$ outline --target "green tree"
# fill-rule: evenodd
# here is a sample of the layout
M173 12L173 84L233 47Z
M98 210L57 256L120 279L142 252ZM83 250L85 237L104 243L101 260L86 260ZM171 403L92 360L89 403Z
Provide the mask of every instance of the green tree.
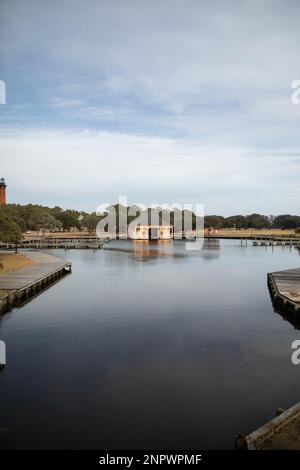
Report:
M84 224L87 229L88 229L89 233L91 233L95 231L98 223L101 219L102 217L97 215L94 211L93 213L89 214L86 215L84 219Z
M205 216L204 221L205 228L209 228L211 227L217 229L224 228L222 227L226 226L226 222L224 217L216 215L208 215L210 216Z
M15 245L16 253L17 251L18 243L21 241L22 237L22 233L20 227L2 210L0 210L0 240L5 243L13 244Z
M56 215L57 220L61 222L63 230L65 230L69 231L73 228L75 227L79 230L81 229L80 214L81 216L80 212L71 210L65 210Z
M273 221L273 225L275 228L288 229L296 229L300 227L300 217L295 215L285 214L287 215L280 215L276 217Z
M270 228L271 224L270 220L267 216L253 213L255 214L247 215L246 217L247 227L250 228L257 229Z
M247 228L247 222L245 216L241 215L234 215L236 216L227 217L226 220L226 224L228 228L234 228L238 229Z
M61 222L54 218L49 212L42 208L35 208L32 212L27 222L27 225L28 229L33 230L37 230L37 231L42 229L47 230L56 230L60 228L62 224L61 223Z

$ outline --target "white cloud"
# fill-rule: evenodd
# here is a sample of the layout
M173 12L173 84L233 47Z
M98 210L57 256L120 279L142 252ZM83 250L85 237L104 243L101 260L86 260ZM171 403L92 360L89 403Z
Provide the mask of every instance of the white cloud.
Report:
M49 100L47 100L46 105L50 106L51 107L63 109L67 108L67 109L76 107L81 106L85 103L81 100L69 99L60 98L58 97L56 98L52 98Z
M269 209L269 198L274 206L287 211L293 191L297 191L297 182L286 183L298 170L299 159L286 148L281 154L254 152L241 148L220 148L201 144L195 141L137 136L105 132L61 130L13 131L2 131L0 140L1 170L8 182L11 199L16 199L21 192L23 198L18 202L44 202L50 199L65 206L72 204L79 208L95 209L102 202L114 202L120 194L126 194L129 198L129 202L164 203L204 203L208 212L228 212L232 211L245 212ZM293 199L293 208L300 209L300 205ZM282 191L287 198L282 206ZM261 199L257 207L257 199Z
M287 4L275 1L259 1L229 2L213 1L209 2L169 0L163 2L142 0L113 1L109 2L92 0L83 5L81 1L59 0L38 7L36 0L23 3L9 0L2 5L3 23L3 36L12 39L4 42L3 53L12 59L17 57L20 63L32 61L26 51L34 50L41 63L46 63L45 72L71 72L73 80L77 74L98 77L104 87L112 93L130 92L152 101L173 105L174 100L183 103L201 89L214 89L222 92L229 88L274 89L289 86L298 73L298 53L299 31L298 23L299 5L295 2ZM32 64L35 74L37 70L37 62Z
M121 193L146 202L159 201L205 202L208 212L276 212L299 211L297 200L300 106L293 106L290 101L292 80L299 79L298 48L300 33L298 22L300 6L297 2L265 1L229 1L167 0L162 1L134 0L118 1L90 0L84 4L78 0L55 0L48 2L5 0L1 4L0 48L3 70L7 75L8 99L15 101L1 109L4 124L0 136L1 170L9 181L10 194L20 201L59 202L63 205L94 208L104 199L114 200ZM30 104L22 109L22 103Z

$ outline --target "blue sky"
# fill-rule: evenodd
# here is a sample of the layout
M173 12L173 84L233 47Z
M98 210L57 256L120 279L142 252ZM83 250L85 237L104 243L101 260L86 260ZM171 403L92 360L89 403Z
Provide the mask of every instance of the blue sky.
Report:
M206 213L224 214L262 212L267 214L300 213L297 195L300 172L299 128L300 106L291 103L291 83L300 77L298 44L300 37L299 21L300 5L297 1L244 1L152 0L100 0L74 1L2 0L0 6L0 78L6 82L8 103L0 106L0 173L7 178L9 200L21 203L32 202L94 211L100 203L117 201L119 195L127 195L129 203L204 203Z

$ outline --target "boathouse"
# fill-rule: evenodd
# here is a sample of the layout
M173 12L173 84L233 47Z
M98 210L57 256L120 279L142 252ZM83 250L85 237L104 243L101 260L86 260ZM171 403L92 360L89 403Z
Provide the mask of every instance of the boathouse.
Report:
M166 240L172 239L174 237L173 226L169 225L139 225L141 224L131 225L131 223L128 227L128 238L138 240L157 240L161 239Z
M131 222L128 226L127 234L129 239L130 238L133 240L171 240L174 236L174 228L169 221L165 220L159 220L159 212L152 208L151 213L151 218L147 212L145 212ZM152 218L152 220L148 220Z

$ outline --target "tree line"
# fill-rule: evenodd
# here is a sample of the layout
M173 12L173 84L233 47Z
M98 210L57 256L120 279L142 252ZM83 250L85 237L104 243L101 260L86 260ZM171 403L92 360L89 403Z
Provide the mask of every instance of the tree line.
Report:
M254 213L250 215L237 215L226 217L214 215L205 216L205 227L211 227L217 229L227 228L244 229L292 229L296 230L300 228L300 216L287 214L275 216L268 216Z
M104 216L100 216L95 213L88 213L83 211L71 210L65 210L59 207L50 208L45 206L29 204L28 205L10 204L0 207L0 241L7 243L16 243L22 239L22 233L29 231L51 231L55 232L60 231L81 230L85 229L91 232L95 230L98 222Z
M95 231L97 224L106 214L97 215L96 212L89 213L70 209L65 210L57 206L52 208L44 206L31 204L25 205L11 204L0 207L0 238L2 242L9 243L18 243L26 231L54 231L87 230L91 232ZM292 215L288 214L275 216L269 216L258 214L252 214L250 215L237 215L226 217L218 215L207 215L204 219L204 227L218 229L229 228L238 230L243 229L289 229L300 230L300 216ZM127 216L128 223L132 221L139 214L138 207L136 216ZM117 214L121 206L117 204L113 206ZM196 226L196 216L192 213L193 226ZM170 224L174 219L174 212L170 212Z

